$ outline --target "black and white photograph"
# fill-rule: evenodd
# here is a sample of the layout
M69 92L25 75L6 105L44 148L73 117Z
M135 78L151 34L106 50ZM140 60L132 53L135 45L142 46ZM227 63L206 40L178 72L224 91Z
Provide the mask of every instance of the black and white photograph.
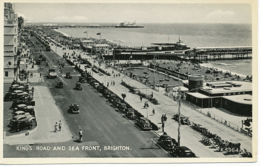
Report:
M70 159L97 159L96 164L112 158L114 162L121 159L141 159L146 158L146 162L158 161L163 162L172 162L200 161L200 159L210 159L215 162L231 161L247 162L256 160L257 146L257 64L256 39L257 29L256 0L241 1L215 1L206 0L190 2L170 1L119 2L95 1L2 1L3 29L1 40L3 39L2 94L3 109L2 114L2 134L3 160L39 158L42 164L48 158L63 158L55 162L65 163ZM81 160L87 162L91 160Z

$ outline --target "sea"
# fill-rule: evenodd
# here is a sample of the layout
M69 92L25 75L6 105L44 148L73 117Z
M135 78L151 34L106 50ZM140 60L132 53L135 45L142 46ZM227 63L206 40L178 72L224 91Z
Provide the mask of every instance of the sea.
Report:
M61 28L57 30L69 36L83 38L87 38L89 37L102 39L103 38L115 43L126 46L138 47L145 46L149 46L153 43L160 42L176 42L180 39L191 48L202 47L218 47L241 46L252 46L252 28L251 24L179 24L156 24L141 24L145 28ZM244 75L252 75L252 60L226 60L224 61L217 61L211 62L207 65L215 67L233 72ZM101 25L110 25L108 24L98 24ZM100 35L96 34L100 33Z

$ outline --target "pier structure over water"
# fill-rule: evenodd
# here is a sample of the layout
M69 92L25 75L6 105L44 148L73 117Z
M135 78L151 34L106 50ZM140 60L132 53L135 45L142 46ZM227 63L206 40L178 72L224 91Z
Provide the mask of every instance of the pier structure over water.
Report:
M181 50L166 51L144 50L138 50L129 48L124 50L116 51L115 50L113 56L105 56L105 59L126 60L149 60L153 59L176 60L183 60L201 62L209 61L224 60L252 59L252 47L250 46L235 46L233 47L199 47L191 49Z
M191 60L195 60L200 62L205 61L224 60L228 60L228 59L232 60L241 59L251 59L252 57L252 47L250 46L235 46L231 47L199 47L189 50L185 52L185 56L182 56L183 59Z

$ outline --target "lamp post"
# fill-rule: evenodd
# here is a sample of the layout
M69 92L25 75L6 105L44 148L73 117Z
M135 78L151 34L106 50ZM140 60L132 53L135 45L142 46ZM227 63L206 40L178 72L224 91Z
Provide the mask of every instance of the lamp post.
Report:
M177 91L177 95L176 98L177 96L178 108L178 146L180 146L180 138L181 140L180 132L181 122L180 124L181 109L181 99L185 97L184 96L182 93L180 87Z

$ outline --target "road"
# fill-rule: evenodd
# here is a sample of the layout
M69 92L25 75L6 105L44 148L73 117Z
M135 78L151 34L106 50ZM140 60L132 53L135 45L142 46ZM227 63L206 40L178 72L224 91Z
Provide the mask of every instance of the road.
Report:
M57 79L44 79L46 80L44 84L49 88L55 100L57 105L60 109L69 128L74 136L71 141L63 143L54 143L30 145L33 150L23 151L25 150L19 151L15 145L4 145L4 151L5 157L44 157L42 156L51 157L87 157L169 157L168 153L156 146L154 141L157 137L155 133L148 131L142 131L137 127L135 126L134 122L125 118L112 107L101 94L100 94L88 84L83 84L83 91L77 91L73 89L78 79L78 74L71 65L66 64L63 73L59 72ZM38 146L53 146L55 145L59 146L64 145L67 149L71 146L78 146L81 148L84 146L97 145L101 147L101 151L92 150L58 151L34 150ZM79 104L80 108L80 114L69 114L67 110L71 103ZM46 57L49 62L50 66L57 66L58 58L61 58L56 55L47 53ZM104 150L104 146L111 146L109 145L118 146L123 146L127 147L127 150ZM83 142L78 144L77 140L79 129L83 129ZM64 84L64 88L60 89L54 88L59 78ZM70 70L73 79L65 79L64 74ZM44 66L42 66L43 75L46 75L48 68Z

